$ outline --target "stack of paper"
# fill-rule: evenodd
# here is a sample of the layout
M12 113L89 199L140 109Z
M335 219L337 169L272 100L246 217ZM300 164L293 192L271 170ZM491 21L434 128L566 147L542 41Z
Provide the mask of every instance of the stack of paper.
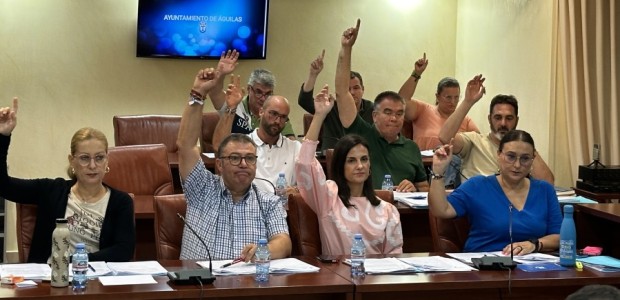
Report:
M433 272L456 271L472 271L476 269L456 260L439 256L431 256L427 257L390 258L365 258L365 269L367 274L397 274L410 273ZM350 265L350 259L346 259L345 263Z
M23 279L42 280L47 279L48 281L51 277L51 270L50 266L46 264L26 263L20 264L8 264L0 265L0 277L5 277L10 275L17 276L22 276L25 278Z
M513 256L513 261L523 264L531 264L554 263L559 263L559 257L543 253L531 253L525 255ZM467 263L471 263L471 258L480 258L484 256L490 256L505 257L510 255L505 255L500 251L495 251L493 252L482 252L460 253L447 253L447 255L452 257L460 261Z
M393 194L395 200L405 204L413 208L428 208L428 192L394 192Z
M612 257L606 256L591 256L584 258L579 258L576 260L583 262L587 266L596 270L603 272L620 272L620 260Z
M287 258L283 259L270 260L270 274L276 274L301 273L318 272L320 268L306 263L294 258ZM247 263L243 262L234 264L223 269L221 266L232 261L233 260L226 260L224 261L212 261L214 275L234 275L255 274L256 270L256 265L253 263ZM201 261L197 263L204 268L208 268L210 262L206 261Z
M135 262L108 262L107 265L114 275L167 275L167 270L160 265L157 261L137 261Z

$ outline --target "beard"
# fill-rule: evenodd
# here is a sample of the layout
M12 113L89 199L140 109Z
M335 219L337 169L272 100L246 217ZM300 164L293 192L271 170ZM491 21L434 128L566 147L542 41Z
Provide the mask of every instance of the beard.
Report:
M501 141L501 139L511 130L503 125L501 128L500 126L497 130L493 130L492 133L497 139Z

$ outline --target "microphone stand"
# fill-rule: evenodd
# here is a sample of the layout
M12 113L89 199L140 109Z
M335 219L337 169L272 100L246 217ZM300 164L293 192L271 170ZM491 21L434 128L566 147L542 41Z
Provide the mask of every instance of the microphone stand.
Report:
M205 242L197 233L186 221L186 220L181 214L177 213L177 216L182 220L184 224L192 233L204 246L207 251L209 262L209 269L200 269L182 270L175 272L168 272L168 277L175 282L174 283L183 285L190 284L195 280L202 285L202 283L212 283L216 279L212 272L212 260L208 246Z

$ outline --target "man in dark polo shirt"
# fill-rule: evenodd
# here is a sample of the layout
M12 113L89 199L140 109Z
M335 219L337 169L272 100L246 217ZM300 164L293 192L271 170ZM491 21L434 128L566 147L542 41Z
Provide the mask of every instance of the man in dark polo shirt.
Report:
M338 139L345 135L345 130L340 120L336 102L333 108L326 117L322 126L320 144L321 150L328 149L333 149ZM324 49L322 54L315 59L311 64L308 78L301 87L298 99L298 104L306 111L311 114L314 114L314 93L313 91L316 80L323 67ZM362 76L357 72L351 70L349 80L349 91L352 95L355 102L356 108L359 115L368 122L372 122L373 103L369 100L363 99L364 87Z

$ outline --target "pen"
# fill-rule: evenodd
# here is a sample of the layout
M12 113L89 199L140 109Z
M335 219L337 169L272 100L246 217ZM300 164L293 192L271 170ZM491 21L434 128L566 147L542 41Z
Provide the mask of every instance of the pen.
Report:
M88 264L88 266L91 271L96 272L96 271L92 266L91 264Z
M244 261L241 257L239 257L237 258L231 262L223 265L222 264L221 268L225 268L237 263Z

